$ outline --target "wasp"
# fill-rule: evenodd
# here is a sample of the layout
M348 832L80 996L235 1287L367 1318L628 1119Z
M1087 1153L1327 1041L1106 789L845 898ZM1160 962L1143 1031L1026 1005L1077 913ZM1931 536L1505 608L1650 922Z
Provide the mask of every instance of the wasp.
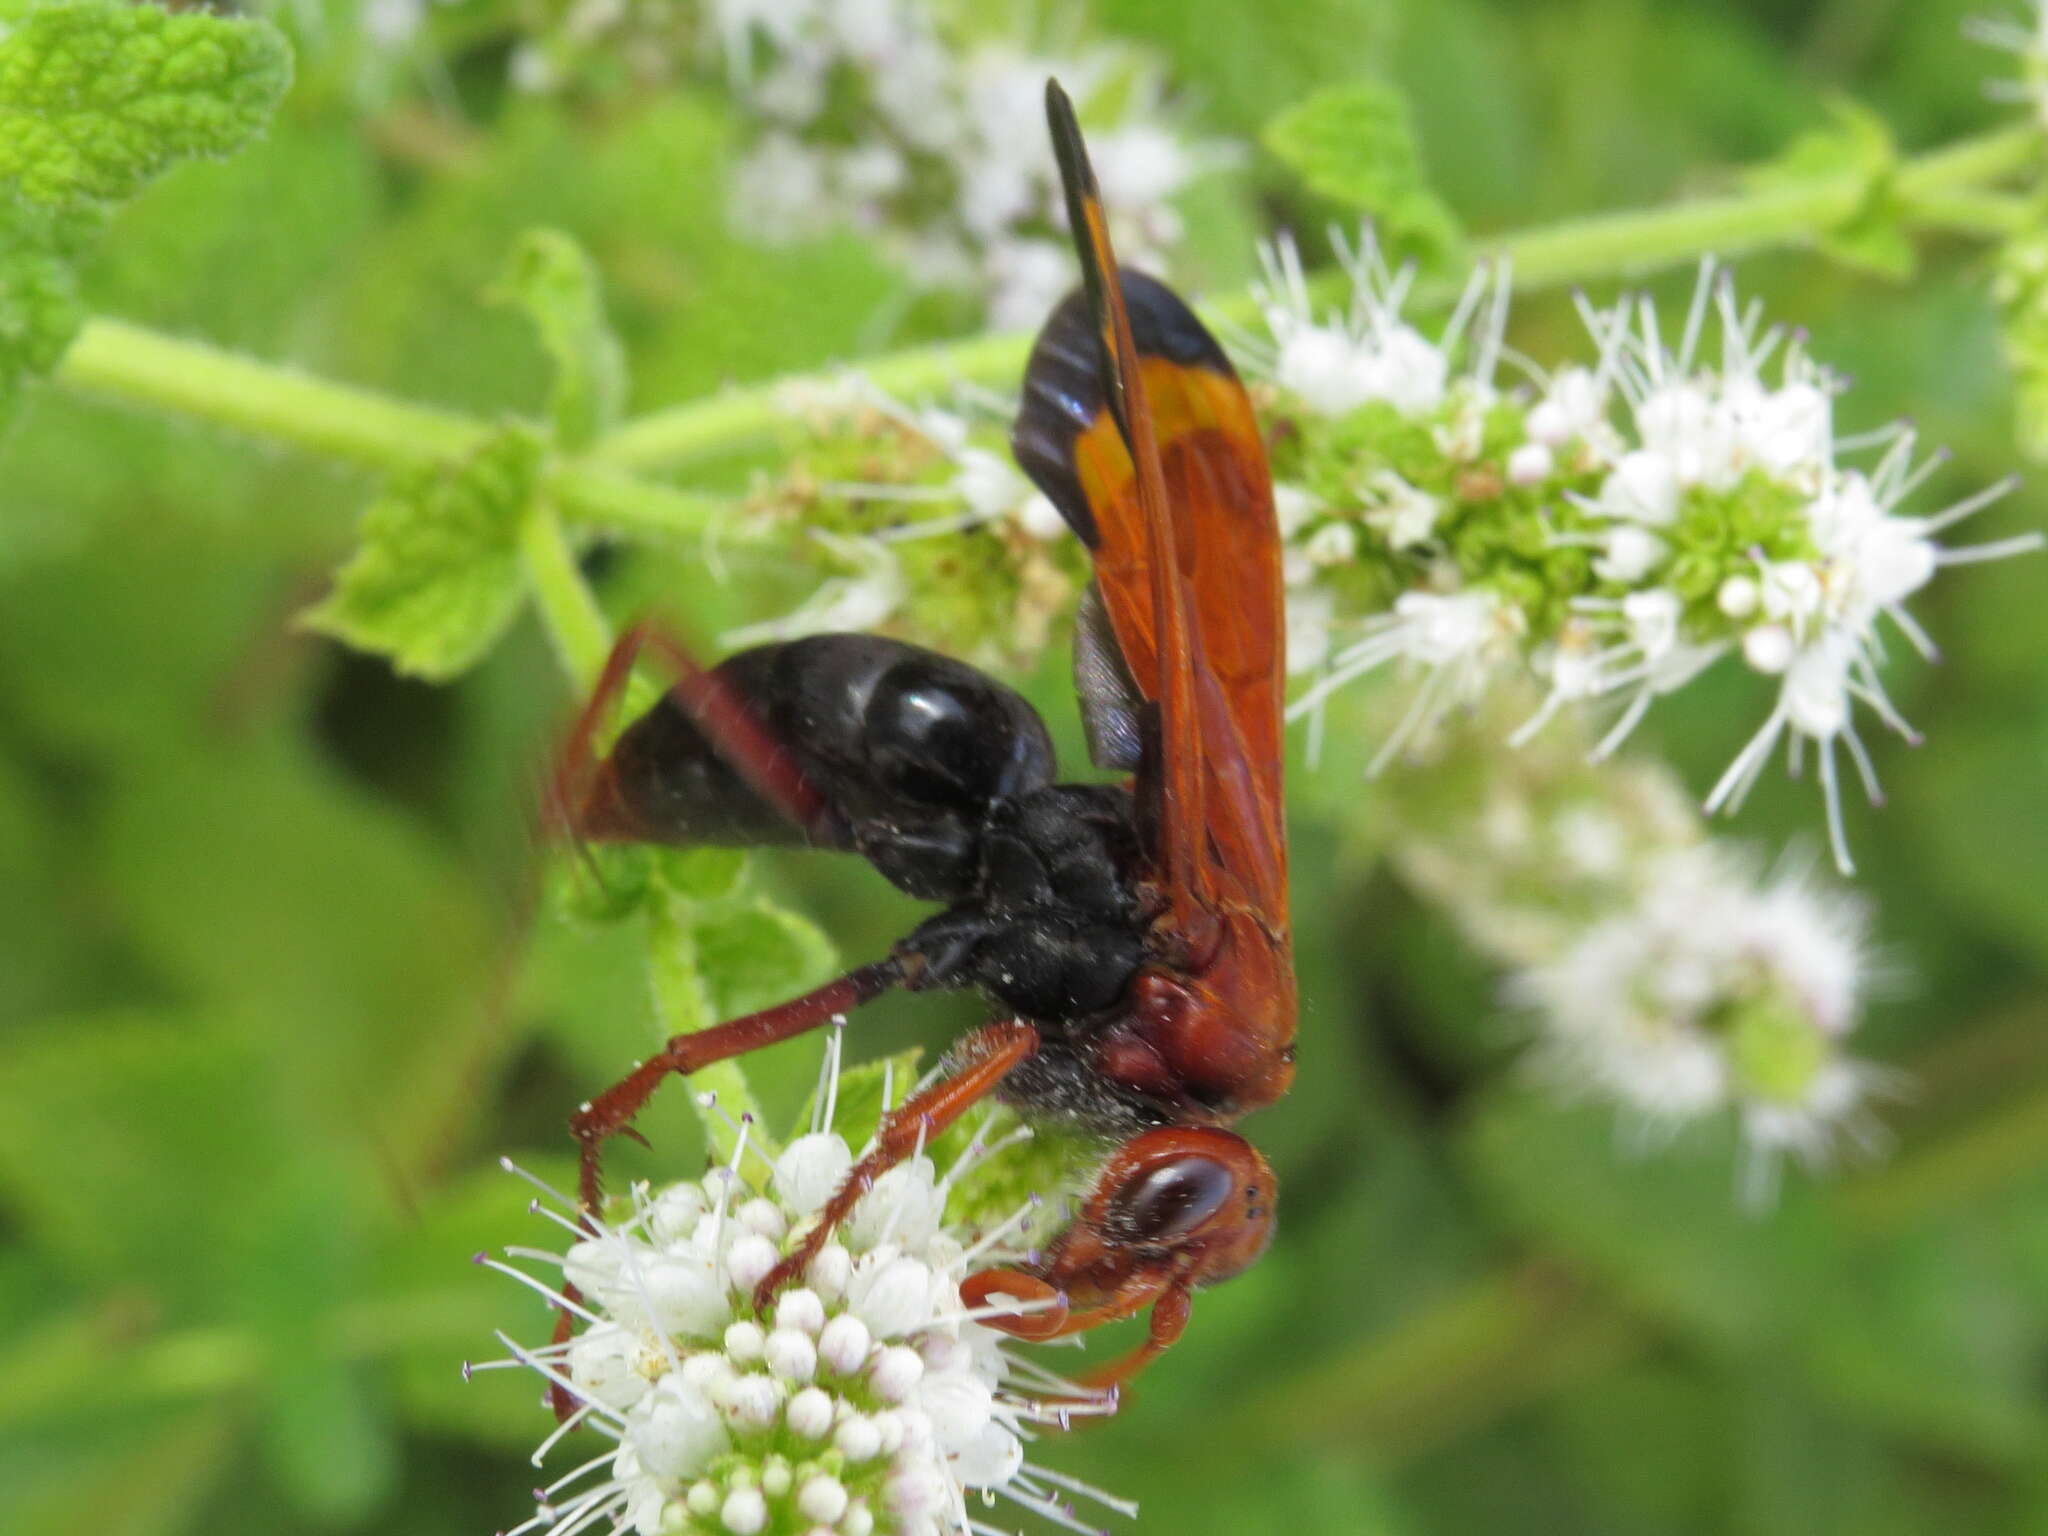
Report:
M1096 183L1069 98L1049 80L1046 107L1084 283L1054 310L1032 348L1011 440L1016 458L1090 552L1094 574L1077 611L1073 671L1090 759L1122 782L1062 782L1044 721L1020 695L960 660L875 634L826 634L759 646L702 669L664 632L644 624L623 634L571 736L553 794L573 837L680 845L792 845L856 853L907 894L942 905L886 954L802 996L668 1044L573 1116L586 1210L601 1201L600 1152L666 1079L801 1034L895 989L978 989L1000 1013L950 1049L938 1078L894 1110L804 1239L759 1286L762 1308L806 1266L875 1180L991 1095L1030 1121L1065 1122L1115 1143L1088 1196L1032 1262L974 1272L961 1286L970 1307L1004 1296L1031 1308L989 1325L1032 1340L1070 1334L1150 1309L1144 1342L1088 1379L1092 1388L1121 1384L1184 1331L1194 1290L1237 1274L1260 1256L1273 1232L1276 1192L1273 1170L1232 1124L1285 1094L1293 1077L1296 1010L1282 797L1283 600L1279 541L1264 443L1245 390L1218 342L1168 286L1116 264ZM677 682L599 758L590 742L643 652L664 661Z

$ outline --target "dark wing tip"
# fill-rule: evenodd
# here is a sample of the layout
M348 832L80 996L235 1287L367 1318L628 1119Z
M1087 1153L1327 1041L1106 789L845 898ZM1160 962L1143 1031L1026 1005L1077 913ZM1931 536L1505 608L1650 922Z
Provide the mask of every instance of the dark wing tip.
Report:
M1083 227L1082 207L1085 200L1099 194L1072 100L1055 77L1047 77L1045 98L1047 121L1071 217L1077 231Z
M1071 233L1086 287L1100 323L1108 297L1105 286L1109 280L1107 252L1096 249L1096 236L1101 222L1099 190L1071 98L1055 78L1049 76L1046 87L1046 107L1048 127L1060 173Z

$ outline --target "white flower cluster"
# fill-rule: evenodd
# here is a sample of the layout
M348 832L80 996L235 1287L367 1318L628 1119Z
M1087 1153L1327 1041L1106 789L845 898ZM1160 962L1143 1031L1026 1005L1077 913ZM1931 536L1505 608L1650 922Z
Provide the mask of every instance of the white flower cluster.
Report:
M1089 127L1090 150L1119 249L1131 261L1150 264L1179 239L1182 226L1169 201L1189 180L1225 160L1219 147L1189 142L1165 127L1158 80L1125 50L1095 46L1061 58L950 25L946 8L912 0L709 0L709 18L722 44L732 89L758 125L758 136L735 170L733 218L756 237L783 241L846 226L874 232L896 256L917 287L976 293L997 329L1034 326L1074 281L1057 173L1044 130L1044 81L1056 75L1073 94Z
M1033 1425L1111 1406L1016 1356L958 1297L968 1267L1003 1261L1002 1244L1027 1213L969 1242L946 1226L947 1196L962 1173L986 1155L979 1140L945 1177L922 1155L884 1175L768 1317L755 1316L751 1291L805 1231L852 1165L854 1154L838 1135L817 1131L794 1140L756 1185L741 1176L747 1146L700 1182L632 1191L629 1213L591 1233L566 1198L551 1192L534 1206L572 1234L566 1256L515 1248L513 1257L559 1266L579 1301L539 1278L486 1259L574 1313L584 1326L568 1343L531 1349L504 1340L513 1360L540 1372L576 1409L535 1455L536 1465L570 1427L588 1426L605 1447L538 1493L539 1510L509 1536L568 1536L590 1530L646 1536L758 1536L765 1531L840 1536L993 1536L972 1510L999 1495L1079 1532L1069 1494L1129 1515L1134 1507L1024 1460Z
M1841 743L1876 801L1876 772L1853 721L1857 703L1911 739L1880 681L1883 617L1926 656L1934 651L1903 605L1944 566L2040 548L2039 533L1963 548L1944 547L1935 536L2009 491L2005 480L1928 517L1899 510L1941 460L1915 460L1915 436L1904 426L1846 441L1833 433L1834 381L1784 332L1739 307L1726 277L1705 266L1676 349L1667 348L1646 297L1583 313L1597 346L1596 363L1539 377L1534 395L1495 388L1506 305L1502 289L1476 280L1437 342L1400 320L1407 277L1389 273L1369 247L1346 260L1354 288L1349 313L1318 318L1291 246L1270 257L1266 311L1273 344L1259 357L1298 428L1281 500L1297 607L1295 667L1318 674L1292 711L1318 717L1325 698L1352 679L1398 661L1423 674L1414 704L1374 758L1375 770L1499 677L1533 669L1547 696L1514 739L1525 740L1569 703L1613 699L1621 707L1595 753L1613 752L1656 700L1729 653L1778 683L1774 708L1707 798L1708 811L1737 808L1781 739L1796 773L1805 746L1816 748L1835 862L1849 872L1835 745ZM1333 595L1361 567L1373 578L1352 640L1338 644L1342 608ZM1840 463L1842 450L1885 448L1868 471ZM1702 358L1710 314L1719 321L1719 359Z
M883 628L898 620L930 623L934 607L949 606L960 622L937 634L921 629L918 637L974 659L993 663L1040 650L1056 618L1071 609L1073 578L1082 561L1056 508L1017 467L1005 441L1015 402L963 386L949 405L908 406L855 374L825 385L786 389L778 404L799 422L824 462L808 463L767 497L769 507L783 506L794 489L801 528L837 570L792 612L723 635L727 647L829 631ZM977 547L998 578L963 602L961 546L942 537L972 531L988 536Z
M1511 755L1499 752L1500 722L1516 701L1498 699L1450 733L1429 774L1395 775L1384 786L1395 868L1450 915L1471 943L1508 974L1508 997L1526 1014L1533 1033L1533 1059L1550 1085L1615 1105L1652 1142L1695 1123L1733 1115L1744 1147L1743 1190L1753 1201L1767 1198L1785 1154L1818 1165L1842 1138L1867 1148L1874 1142L1867 1100L1891 1075L1849 1056L1851 1040L1874 976L1862 904L1830 890L1796 862L1764 875L1753 860L1703 837L1699 814L1670 770L1652 763L1591 763L1568 727Z
M1867 1097L1887 1084L1890 1074L1846 1056L1843 1042L1859 1015L1868 966L1863 908L1791 871L1760 881L1752 867L1720 846L1703 842L1668 850L1642 865L1632 904L1590 924L1555 957L1517 973L1511 994L1542 1016L1544 1066L1572 1088L1620 1103L1654 1137L1726 1110L1737 1114L1746 1149L1743 1192L1753 1204L1769 1200L1785 1154L1819 1166L1844 1134L1867 1151L1877 1143Z

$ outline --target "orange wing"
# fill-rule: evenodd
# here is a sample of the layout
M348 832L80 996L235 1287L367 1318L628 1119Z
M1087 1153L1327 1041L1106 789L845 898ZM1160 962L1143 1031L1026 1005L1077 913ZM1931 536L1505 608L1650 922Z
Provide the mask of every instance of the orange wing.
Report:
M1086 285L1054 311L1034 349L1012 442L1019 461L1088 545L1115 640L1138 694L1158 707L1158 864L1181 917L1225 900L1248 901L1282 931L1287 911L1281 744L1284 633L1279 542L1263 440L1244 390L1216 341L1172 291L1148 277L1116 268L1092 174L1067 97L1049 81L1048 110Z

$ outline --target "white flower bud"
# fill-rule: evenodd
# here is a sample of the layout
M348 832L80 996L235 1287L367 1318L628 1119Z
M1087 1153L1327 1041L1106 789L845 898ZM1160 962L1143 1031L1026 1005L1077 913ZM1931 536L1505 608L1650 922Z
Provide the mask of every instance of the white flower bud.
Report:
M690 1512L702 1517L715 1513L722 1501L722 1491L716 1483L705 1478L692 1484L683 1501Z
M1737 620L1745 619L1755 613L1760 601L1760 591L1756 581L1744 575L1734 575L1725 579L1717 590L1716 599L1719 610L1727 617Z
M730 1324L723 1335L725 1351L733 1361L744 1365L758 1360L762 1357L767 1335L760 1325L750 1320L743 1319Z
M760 1486L763 1492L772 1498L780 1498L787 1495L793 1485L793 1474L787 1459L779 1455L771 1455L761 1471Z
M852 1463L866 1462L883 1453L884 1445L880 1429L873 1419L855 1414L847 1418L838 1425L833 1435L834 1446Z
M806 1387L792 1397L785 1411L785 1419L792 1432L806 1439L821 1440L831 1431L834 1412L834 1401L828 1393L817 1387Z
M1783 673L1792 661L1795 649L1793 638L1789 630L1779 624L1763 624L1752 627L1743 634L1742 647L1745 660L1751 668L1768 676Z
M787 1234L788 1222L780 1207L773 1201L763 1197L757 1197L744 1202L733 1214L741 1227L779 1244Z
M823 1300L832 1301L843 1297L852 1274L853 1258L848 1249L836 1242L827 1242L812 1260L806 1272L810 1286Z
M1641 580L1664 557L1665 545L1661 539L1644 529L1629 523L1617 523L1610 528L1605 538L1605 554L1594 561L1595 572L1603 580L1626 584Z
M828 1475L817 1475L807 1480L799 1491L797 1497L797 1509L803 1517L829 1526L846 1513L849 1500L845 1487L836 1479Z
M1657 661L1677 643L1679 622L1684 608L1676 593L1666 588L1654 588L1627 594L1622 600L1622 614L1628 626L1631 640L1649 661Z
M1554 471L1555 461L1552 449L1541 442L1522 443L1509 454L1506 466L1507 476L1511 483L1524 487L1540 483L1550 477Z
M785 1381L808 1382L815 1373L817 1364L817 1349L812 1337L798 1329L778 1327L766 1340L765 1359L769 1370Z
M733 1240L727 1254L725 1267L734 1287L744 1293L751 1292L775 1267L781 1256L776 1244L767 1237L755 1232L745 1232Z
M720 1519L725 1529L735 1536L756 1536L766 1527L768 1515L766 1500L760 1490L751 1488L737 1488L728 1494L720 1511Z
M936 1468L920 1464L906 1469L890 1479L886 1495L891 1509L904 1521L913 1521L940 1512L946 1506L947 1494L944 1477Z
M777 1195L793 1210L803 1216L814 1215L840 1186L852 1165L852 1155L842 1138L830 1133L813 1133L793 1140L776 1161L773 1180Z
M892 1346L881 1351L869 1371L869 1381L875 1392L886 1401L899 1403L904 1401L924 1376L924 1362L915 1350L902 1346Z
M813 1336L817 1335L825 1323L825 1311L823 1303L815 1292L807 1288L796 1288L785 1292L778 1299L775 1310L775 1321L778 1328L791 1328Z
M1543 398L1529 411L1525 424L1529 439L1553 449L1563 448L1577 438L1585 437L1603 422L1606 392L1594 374L1584 367L1574 366L1562 369L1552 377Z
M1413 415L1433 410L1444 401L1450 366L1444 353L1413 328L1404 324L1394 326L1380 339L1381 365L1378 392L1404 414Z
M862 1500L855 1500L840 1524L839 1530L846 1536L872 1536L874 1529L874 1518Z
M737 1374L713 1388L715 1404L735 1425L753 1429L764 1429L773 1425L780 1416L785 1388L775 1377L759 1373Z
M1021 530L1029 537L1045 543L1064 537L1067 532L1067 525L1054 504L1042 493L1034 493L1023 501L1017 508L1015 519Z
M847 1313L833 1318L824 1325L818 1340L819 1359L827 1369L843 1375L855 1373L865 1361L872 1342L869 1330L859 1317Z
M1391 470L1380 470L1371 475L1367 488L1374 501L1365 513L1365 521L1385 538L1389 547L1396 551L1410 550L1427 543L1432 536L1441 511L1440 501Z

